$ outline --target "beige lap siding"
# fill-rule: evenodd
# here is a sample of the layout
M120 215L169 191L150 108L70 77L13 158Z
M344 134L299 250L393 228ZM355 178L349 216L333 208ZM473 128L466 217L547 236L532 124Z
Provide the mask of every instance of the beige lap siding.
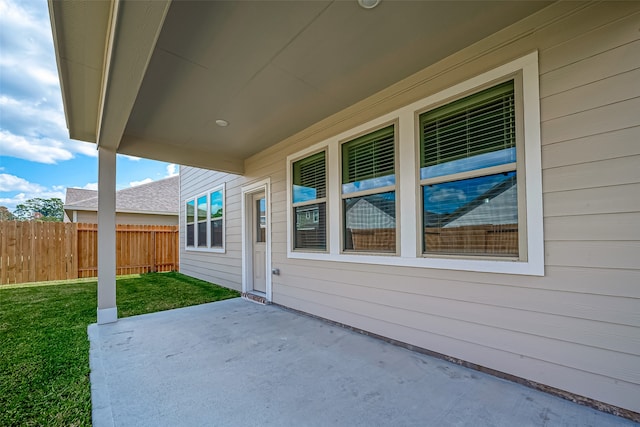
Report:
M282 274L273 277L273 302L417 346L638 412L640 406L640 186L640 34L640 2L606 2L598 4L558 3L462 51L248 159L244 178L182 167L181 219L184 223L184 201L226 181L226 254L187 252L181 242L181 272L237 289L241 289L241 185L271 177L272 241L272 263ZM534 51L539 51L545 244L545 277L541 277L291 259L287 257L287 207L286 157L323 140Z

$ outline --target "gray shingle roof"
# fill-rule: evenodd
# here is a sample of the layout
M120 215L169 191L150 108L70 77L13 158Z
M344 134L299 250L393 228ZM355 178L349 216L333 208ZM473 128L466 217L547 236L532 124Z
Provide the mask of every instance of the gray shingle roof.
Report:
M65 204L75 204L78 202L92 198L97 196L97 191L77 188L67 188L66 191Z
M116 212L147 212L171 214L177 215L179 210L179 176L172 177L137 186L124 189L116 192ZM97 211L98 205L98 192L96 191L73 188L67 188L64 210L88 210ZM89 196L86 198L80 198L84 196Z

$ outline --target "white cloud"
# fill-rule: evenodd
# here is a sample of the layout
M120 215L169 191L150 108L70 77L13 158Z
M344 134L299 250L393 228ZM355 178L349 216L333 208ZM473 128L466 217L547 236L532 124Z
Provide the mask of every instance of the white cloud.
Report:
M177 176L179 172L179 167L175 164L168 164L166 167L166 176L159 179L162 179L170 177ZM133 181L129 182L129 187L133 187L136 186L150 183L156 181L152 178L146 177L148 178L143 179L139 181Z
M95 183L87 183L85 186L81 187L83 189L97 191L98 189L98 184L97 182Z
M3 173L4 174L0 174L0 191L6 192L15 191L23 191L32 192L43 191L45 187L43 187L38 184L31 183L24 179L17 176Z
M11 210L15 209L16 205L23 203L27 200L35 198L59 198L64 200L65 195L63 186L55 186L48 188L36 183L32 183L18 176L7 174L0 174L0 191L5 192L20 192L12 196L0 198L0 205L5 206Z
M450 188L442 188L432 192L429 196L428 200L435 203L440 202L464 202L466 199L466 194L462 190Z
M30 199L37 198L49 199L52 198L58 198L64 201L65 197L65 193L57 191L48 191L47 190L39 192L19 193L11 197L0 198L0 205L6 207L10 210L13 211L18 204L21 204Z
M179 171L178 165L174 164L170 164L166 166L167 173L167 177L172 177L178 175Z
M131 181L129 184L130 187L132 187L149 183L153 182L154 180L150 178L146 178L140 181Z
M138 161L142 160L142 158L135 156L128 155L122 154L118 154L118 156L122 156L122 157L126 158L131 161Z
M46 85L58 85L58 78L57 73L51 72L53 71L42 68L37 67L33 67L28 70L29 75L39 82Z
M36 141L31 141L24 137L4 130L0 130L0 144L2 147L2 156L9 156L42 163L54 164L60 161L69 160L73 158L73 154L68 150L64 148L62 142L46 138Z
M95 145L70 140L66 126L56 65L47 7L45 2L0 0L0 87L0 114L2 118L0 125L0 155L14 157L41 163L52 164L73 159L78 154L96 157Z

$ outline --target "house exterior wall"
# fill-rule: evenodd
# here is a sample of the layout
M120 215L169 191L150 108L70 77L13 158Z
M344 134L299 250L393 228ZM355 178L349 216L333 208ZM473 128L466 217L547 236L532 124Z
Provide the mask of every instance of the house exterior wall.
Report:
M143 225L178 225L178 215L160 215L146 214L124 213L116 213L116 224ZM93 211L77 211L77 221L70 221L68 222L87 223L97 223L97 212Z
M245 161L246 174L241 177L186 167L181 168L181 272L239 290L242 285L241 186L271 177L272 263L282 274L273 277L273 302L420 347L640 413L640 228L640 33L638 29L640 2L603 3L598 4L558 3L459 52ZM539 66L544 222L544 276L523 275L293 259L287 256L287 157L322 141L536 50L539 55ZM184 250L185 200L221 184L226 182L226 252L217 254Z

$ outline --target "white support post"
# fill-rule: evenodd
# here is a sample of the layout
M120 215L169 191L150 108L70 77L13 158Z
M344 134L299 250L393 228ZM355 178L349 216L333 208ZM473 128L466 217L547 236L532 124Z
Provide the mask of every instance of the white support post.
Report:
M98 291L97 324L114 323L117 319L116 294L116 213L115 199L116 173L116 153L99 147L98 184Z

